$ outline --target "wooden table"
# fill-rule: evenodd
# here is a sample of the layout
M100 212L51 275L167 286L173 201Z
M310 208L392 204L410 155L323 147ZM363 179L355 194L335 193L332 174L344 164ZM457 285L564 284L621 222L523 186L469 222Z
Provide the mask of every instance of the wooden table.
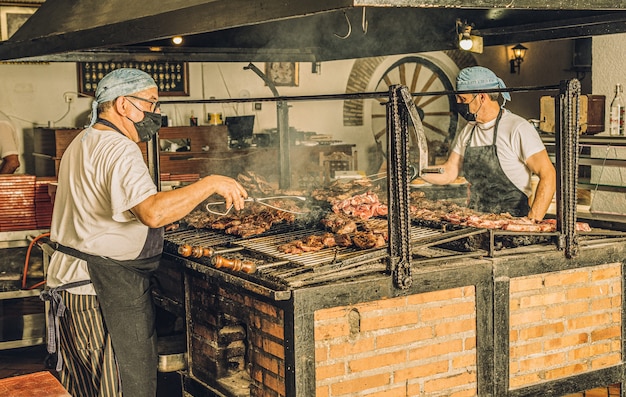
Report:
M43 371L34 373L2 379L0 379L0 396L23 397L39 397L43 396L50 397L72 397L49 371Z

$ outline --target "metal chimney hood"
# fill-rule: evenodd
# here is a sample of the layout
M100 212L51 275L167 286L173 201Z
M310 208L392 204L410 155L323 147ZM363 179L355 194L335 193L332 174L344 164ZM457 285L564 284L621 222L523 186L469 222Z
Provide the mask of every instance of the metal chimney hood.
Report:
M556 2L541 0L467 0L320 0L312 1L290 0L169 0L165 2L114 0L46 0L29 20L8 40L0 43L0 60L74 61L132 59L141 61L168 60L209 62L292 61L314 62L395 54L455 49L455 20L462 19L474 24L476 34L483 36L485 46L626 32L626 3L609 0L563 0ZM185 36L185 45L174 47L168 39L176 35Z

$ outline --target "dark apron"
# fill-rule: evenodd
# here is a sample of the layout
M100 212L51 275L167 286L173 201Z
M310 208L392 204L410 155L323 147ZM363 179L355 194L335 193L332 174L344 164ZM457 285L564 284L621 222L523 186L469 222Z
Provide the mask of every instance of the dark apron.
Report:
M470 208L485 213L503 213L507 212L514 216L519 217L527 216L530 209L528 202L528 196L517 187L513 183L503 171L498 158L496 143L498 127L502 114L502 110L499 111L494 128L493 141L491 145L473 147L469 147L476 126L473 127L464 154L463 174L470 184Z
M158 267L163 245L163 228L149 230L145 245L137 259L122 261L87 254L59 244L56 248L61 252L87 261L90 277L97 295L106 327L111 337L113 347L120 374L123 396L128 397L152 397L156 395L158 358L156 342L155 318L149 278Z

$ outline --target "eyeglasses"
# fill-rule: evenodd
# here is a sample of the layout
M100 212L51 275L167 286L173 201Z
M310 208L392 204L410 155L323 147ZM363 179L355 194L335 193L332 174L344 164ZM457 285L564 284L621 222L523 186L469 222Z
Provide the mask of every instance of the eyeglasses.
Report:
M457 104L458 103L465 103L469 104L473 102L473 100L475 100L478 95L479 94L474 94L474 95L470 101L468 102L466 102L466 99L460 95L456 95Z
M150 103L152 105L150 109L151 112L155 112L158 110L160 110L160 101L153 101L148 99L135 96L131 95L126 95L125 97L139 100Z

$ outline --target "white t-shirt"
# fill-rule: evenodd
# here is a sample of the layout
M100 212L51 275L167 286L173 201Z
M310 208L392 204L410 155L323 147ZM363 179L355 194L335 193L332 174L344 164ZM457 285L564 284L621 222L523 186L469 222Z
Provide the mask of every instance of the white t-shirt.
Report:
M546 149L535 128L523 118L504 109L498 128L496 142L498 158L503 171L514 184L518 188L527 195L531 196L531 173L526 164L526 160L533 155ZM462 131L458 133L452 146L452 151L463 157L473 127L476 126L469 147L492 145L496 119L486 123L469 122Z
M64 245L92 255L104 256L120 260L135 259L143 248L149 228L138 220L129 210L157 192L138 145L118 132L111 130L104 131L88 128L80 133L67 148L60 163L57 188L51 226L51 239ZM47 274L47 285L53 287L89 278L87 263L57 251L52 255ZM68 290L82 294L95 294L92 284Z
M15 132L13 127L11 123L4 120L0 120L0 167L2 164L3 158L10 155L15 155L19 154L15 137Z

